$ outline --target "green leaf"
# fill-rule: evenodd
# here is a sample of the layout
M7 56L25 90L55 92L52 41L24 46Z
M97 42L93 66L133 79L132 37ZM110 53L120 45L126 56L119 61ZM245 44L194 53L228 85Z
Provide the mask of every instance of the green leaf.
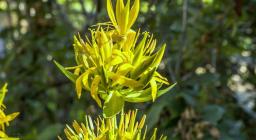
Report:
M132 102L146 102L152 100L151 92L152 91L148 89L146 90L145 90L137 95L140 95L136 97L129 96L125 96L125 101ZM174 84L173 84L167 88L163 90L158 90L157 95L157 97L159 97L164 94L166 93L173 88L176 84L175 82Z
M188 104L192 106L195 106L197 102L194 97L195 96L193 96L187 92L183 93L181 93L180 96L182 96L186 102Z
M56 61L54 60L55 65L59 68L64 75L70 80L75 83L76 80L78 76L72 73L67 70L61 65Z
M225 112L224 108L220 107L222 106L214 105L209 105L205 107L204 106L203 113L203 119L210 122L214 124L218 124L217 123L223 116Z
M169 102L168 102L165 100L160 100L162 101L158 100L160 101L154 103L150 109L147 115L147 121L146 123L149 130L151 130L157 123L160 119L162 110ZM161 99L163 99L162 97Z
M103 116L107 118L111 117L117 114L123 109L124 105L124 100L119 94L116 90L115 92L110 92L110 93L107 98L104 104L103 109Z

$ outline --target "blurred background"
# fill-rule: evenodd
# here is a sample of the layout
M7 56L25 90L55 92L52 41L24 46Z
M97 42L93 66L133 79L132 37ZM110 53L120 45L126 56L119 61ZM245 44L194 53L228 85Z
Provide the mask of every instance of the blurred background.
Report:
M178 82L177 87L158 99L154 104L150 103L132 105L126 104L127 108L138 108L140 113L146 113L148 129L152 131L153 127L158 127L159 133L163 133L173 140L191 140L198 139L213 140L217 139L224 140L253 140L256 136L256 13L256 0L141 0L140 14L133 28L152 32L157 40L159 45L166 42L168 46L163 60L158 70L172 82ZM21 114L7 129L9 135L20 137L25 140L47 140L56 139L57 134L62 136L65 124L71 124L72 120L84 121L84 114L97 115L102 113L88 94L83 94L81 99L77 100L73 84L57 69L52 60L56 60L65 66L71 66L75 64L72 43L74 33L85 34L90 26L98 22L109 21L106 10L104 0L0 0L0 83L9 82L9 92L5 100L7 114L18 110Z

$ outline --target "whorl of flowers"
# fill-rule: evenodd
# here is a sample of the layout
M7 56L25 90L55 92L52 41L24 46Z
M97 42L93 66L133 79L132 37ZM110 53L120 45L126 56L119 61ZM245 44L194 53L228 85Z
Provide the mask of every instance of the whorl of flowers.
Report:
M154 100L171 89L174 85L174 84L163 90L158 89L164 84L169 85L169 84L166 78L162 76L156 71L163 57L165 49L165 43L158 51L154 51L158 42L153 37L153 35L147 32L141 33L139 31L135 32L131 28L138 16L140 4L140 0L135 0L132 6L130 8L130 0L124 5L123 0L116 0L116 10L114 12L111 0L107 0L107 9L111 22L97 24L90 29L90 37L86 36L84 41L80 35L74 36L74 44L75 57L77 64L76 66L63 68L59 63L55 62L60 69L69 79L75 83L77 95L80 99L82 88L90 92L92 97L101 108L102 106L102 100L104 100L103 111L105 117L110 117L116 114L122 110L125 101L130 102L144 102Z
M96 121L93 121L90 116L86 116L86 120L85 123L80 123L80 124L76 121L73 122L73 129L69 126L67 125L64 131L67 139L70 140L147 140L156 140L157 138L156 132L157 130L155 129L153 134L150 139L146 135L147 128L144 128L144 125L146 116L144 115L140 121L141 122L136 122L136 117L137 111L130 111L129 113L120 115L119 122L117 117L109 118L97 118ZM166 140L167 138L163 136L161 136L159 140ZM63 139L59 137L60 140L62 140Z
M0 93L0 140L18 140L18 138L16 138L8 137L8 136L5 132L5 127L8 126L9 126L9 122L11 121L18 116L19 113L17 112L7 115L4 112L4 111L6 108L6 107L3 103L3 101L7 92L7 84L3 84L5 85L1 88Z

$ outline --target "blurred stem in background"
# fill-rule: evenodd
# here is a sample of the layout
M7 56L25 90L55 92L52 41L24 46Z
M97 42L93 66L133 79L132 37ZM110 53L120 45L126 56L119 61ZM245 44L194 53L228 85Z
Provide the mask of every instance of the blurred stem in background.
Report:
M183 52L185 51L187 44L187 27L188 5L188 0L183 0L182 11L182 23L181 32L179 40L180 44L179 42L179 49L176 63L175 68L175 73L177 77L178 78L174 78L179 80L180 80L180 70L181 64L183 60Z

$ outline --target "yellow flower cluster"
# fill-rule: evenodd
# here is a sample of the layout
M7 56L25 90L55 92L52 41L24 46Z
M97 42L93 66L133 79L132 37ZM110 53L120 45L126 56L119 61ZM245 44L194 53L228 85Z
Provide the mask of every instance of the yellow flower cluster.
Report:
M9 122L11 121L19 115L19 113L17 112L7 115L4 113L4 109L6 108L4 104L3 105L3 101L7 92L7 84L3 84L5 85L1 88L0 93L0 139L7 140L18 140L18 138L14 138L8 137L8 136L5 132L5 127L8 126L9 126Z
M109 118L97 118L96 121L92 121L91 117L90 116L86 116L86 122L84 123L79 123L75 121L73 123L73 129L69 126L67 125L64 131L67 139L70 140L145 140L147 139L146 134L147 128L144 128L144 125L146 116L144 115L139 123L136 121L136 117L137 111L131 111L126 114L121 114L119 120L119 122L117 117ZM153 134L150 139L151 140L156 140L157 138L156 133L157 129L155 129ZM166 140L167 138L163 136L162 136L157 140ZM58 140L62 140L61 136Z
M140 0L135 0L132 6L130 6L130 0L127 0L126 4L121 0L116 0L116 7L114 12L111 0L107 0L107 9L111 22L97 24L90 29L91 33L89 39L88 35L84 41L79 35L74 37L74 43L75 57L77 64L77 66L65 68L56 62L55 63L68 78L75 83L77 95L80 99L82 88L90 92L92 97L101 108L102 106L102 98L104 102L103 110L105 117L110 117L120 112L124 105L124 101L131 102L144 102L154 100L171 89L174 85L174 84L163 90L158 89L164 84L169 85L169 84L166 78L162 76L156 71L163 57L165 49L165 44L157 51L155 51L157 42L149 32L140 33L140 29L136 32L130 28L132 27L139 13Z
M67 140L146 140L144 139L156 140L156 128L151 138L146 137L146 129L143 128L146 116L143 116L140 122L136 122L136 117L137 111L132 111L126 114L123 113L125 102L131 102L135 103L140 102L153 101L158 97L169 91L175 84L171 85L163 90L159 90L162 84L169 85L168 80L156 71L163 57L166 45L164 44L161 48L156 51L157 42L150 33L146 32L141 33L140 30L136 31L131 28L137 18L140 7L140 0L135 0L131 7L130 0L125 4L123 0L116 0L115 13L111 0L106 0L108 14L111 22L101 23L95 25L90 28L90 35L82 39L80 35L74 36L74 45L75 58L77 65L72 67L64 67L55 61L56 66L75 84L78 97L79 99L83 89L89 91L92 97L100 107L103 107L103 114L104 118L99 118L94 121L88 116L86 116L86 122L80 124L74 121L73 128L67 126L64 130ZM118 119L116 114L122 111L121 115ZM166 137L161 136L159 140L166 140Z

